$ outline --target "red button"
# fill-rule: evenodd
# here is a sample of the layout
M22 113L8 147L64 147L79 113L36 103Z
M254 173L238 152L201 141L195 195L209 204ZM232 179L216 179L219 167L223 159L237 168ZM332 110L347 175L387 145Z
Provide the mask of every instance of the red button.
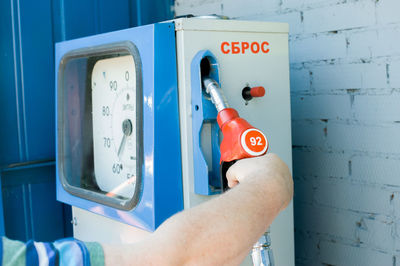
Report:
M260 86L259 87L255 87L251 88L250 93L251 96L254 97L263 97L265 95L265 91L264 87Z

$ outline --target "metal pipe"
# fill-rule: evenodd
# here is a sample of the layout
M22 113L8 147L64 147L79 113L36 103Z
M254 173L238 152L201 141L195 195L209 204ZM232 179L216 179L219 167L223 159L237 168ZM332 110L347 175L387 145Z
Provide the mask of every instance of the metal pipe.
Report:
M256 266L273 266L275 265L273 257L273 255L271 247L271 239L269 235L269 228L268 231L264 233L262 237L254 244L252 251L252 257L253 265Z
M219 112L224 109L229 108L229 105L226 99L222 90L219 86L217 82L213 79L207 77L203 79L203 84L205 88L207 94L211 95L211 99L217 110Z

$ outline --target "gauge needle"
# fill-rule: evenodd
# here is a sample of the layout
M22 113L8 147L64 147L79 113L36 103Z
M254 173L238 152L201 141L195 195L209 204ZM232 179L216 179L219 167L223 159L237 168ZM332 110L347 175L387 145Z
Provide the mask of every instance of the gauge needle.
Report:
M118 157L121 157L121 155L124 149L127 137L125 134L124 134L119 147L118 152Z
M120 144L117 155L120 159L122 153L123 153L127 137L131 135L132 133L132 123L130 119L125 119L122 124L123 137Z

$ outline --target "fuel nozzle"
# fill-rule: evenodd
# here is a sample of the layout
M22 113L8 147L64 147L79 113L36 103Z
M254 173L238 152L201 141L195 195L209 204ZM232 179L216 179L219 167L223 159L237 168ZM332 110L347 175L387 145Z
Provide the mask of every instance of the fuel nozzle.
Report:
M222 90L217 82L209 77L202 79L206 93L210 95L212 103L214 104L218 112L217 121L223 134L223 139L220 145L221 158L220 162L221 166L221 180L222 190L227 190L227 182L226 175L227 171L237 160L264 155L268 149L268 141L264 134L259 130L250 125L245 119L239 117L238 113L235 109L230 108ZM274 264L271 250L269 232L267 231L253 247L252 257L254 265L261 266L273 266Z
M217 121L223 134L223 139L220 146L221 156L221 163L233 162L240 159L260 156L266 153L268 148L268 143L267 139L263 133L248 123L245 119L241 118L236 110L232 108L230 108L222 90L217 82L213 79L209 77L202 78L205 91L210 97L218 112Z

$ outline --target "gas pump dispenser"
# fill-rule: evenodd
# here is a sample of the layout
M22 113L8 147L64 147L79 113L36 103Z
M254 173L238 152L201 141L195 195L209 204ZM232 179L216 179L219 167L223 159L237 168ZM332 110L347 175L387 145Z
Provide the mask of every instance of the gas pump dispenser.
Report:
M74 237L86 241L98 241L112 243L131 243L140 240L154 230L165 220L177 212L195 206L228 189L225 175L230 166L240 159L264 155L268 149L278 154L291 168L291 141L288 52L288 25L279 23L189 18L180 19L77 39L56 44L57 158L57 199L73 206ZM293 210L291 204L274 222L253 248L253 264L261 265L294 265ZM248 257L242 265L251 265ZM272 259L271 242L274 254Z

